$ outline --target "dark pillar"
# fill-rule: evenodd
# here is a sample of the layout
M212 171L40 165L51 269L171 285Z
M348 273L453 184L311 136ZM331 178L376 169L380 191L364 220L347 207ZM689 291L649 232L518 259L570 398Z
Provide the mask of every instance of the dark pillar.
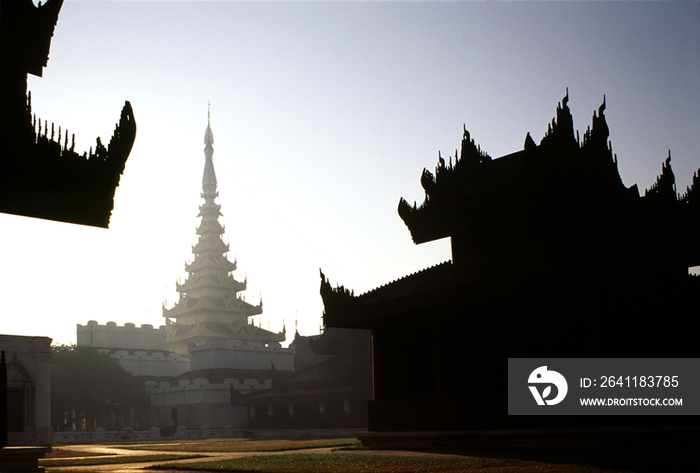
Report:
M6 359L4 350L2 350L0 358L0 449L8 445L8 436L7 407L7 387L8 389L7 374Z

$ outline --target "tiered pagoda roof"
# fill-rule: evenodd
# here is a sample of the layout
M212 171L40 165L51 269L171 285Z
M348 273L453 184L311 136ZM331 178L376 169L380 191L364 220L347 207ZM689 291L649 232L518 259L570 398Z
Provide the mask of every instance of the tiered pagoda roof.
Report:
M189 275L185 282L177 284L176 289L180 295L179 300L172 309L162 308L167 325L167 345L169 350L187 354L187 343L201 344L213 339L238 339L244 341L279 342L285 340L285 332L274 333L255 326L248 319L263 312L261 300L256 306L246 302L240 293L247 288L247 278L240 282L232 274L237 268L236 262L228 260L229 245L223 241L224 228L218 220L221 215L220 206L214 201L218 197L216 176L213 161L213 134L209 121L205 134L205 165L202 183L204 204L199 207L201 221L196 231L200 239L192 248L194 260L184 266Z

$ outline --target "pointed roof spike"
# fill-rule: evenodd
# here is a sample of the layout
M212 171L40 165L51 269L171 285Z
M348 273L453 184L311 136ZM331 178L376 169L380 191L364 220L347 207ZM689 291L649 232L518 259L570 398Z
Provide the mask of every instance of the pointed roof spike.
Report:
M210 124L210 110L208 107L208 122L204 138L205 147L204 151L205 157L205 164L202 182L203 188L203 196L208 204L213 204L215 199L218 194L216 191L217 181L212 158L214 150L212 146L214 142L213 135Z
M213 133L210 126L210 122L208 118L208 123L206 131L205 130L204 143L206 145L210 145L210 146L214 144Z
M604 93L604 97L603 102L599 108L598 111L599 115L602 116L604 111L606 108L606 96Z

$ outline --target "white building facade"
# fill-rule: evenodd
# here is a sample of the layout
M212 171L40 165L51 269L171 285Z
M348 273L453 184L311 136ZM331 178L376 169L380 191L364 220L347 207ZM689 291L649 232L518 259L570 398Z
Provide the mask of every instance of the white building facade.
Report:
M47 337L39 337L8 335L0 335L0 350L5 351L8 387L8 445L50 445L54 442L51 426L51 378L50 374L51 344L52 339Z

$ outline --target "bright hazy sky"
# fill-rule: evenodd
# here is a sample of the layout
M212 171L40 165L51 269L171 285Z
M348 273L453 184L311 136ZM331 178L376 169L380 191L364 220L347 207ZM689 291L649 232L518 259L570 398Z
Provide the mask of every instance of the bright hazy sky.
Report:
M0 214L0 333L49 336L57 343L76 342L76 325L90 321L161 325L164 300L170 308L177 297L174 287L192 256L204 164L203 139L210 101L218 187L231 259L238 258L237 278L248 277L247 302L263 300L262 327L281 331L283 319L291 336L296 319L301 334L318 334L323 307L319 292L319 267L335 283L363 292L451 258L448 240L415 246L396 209L400 198L422 202L421 169L434 169L439 149L446 159L460 146L463 122L477 143L494 158L521 149L528 130L539 143L568 86L575 128L584 133L605 94L610 137L624 184L646 190L655 180L670 149L679 192L684 192L700 162L700 2L693 2L243 2L64 1L43 78L29 76L34 113L76 135L76 150L87 151L98 136L108 143L125 100L131 101L139 131L118 190L109 230Z

